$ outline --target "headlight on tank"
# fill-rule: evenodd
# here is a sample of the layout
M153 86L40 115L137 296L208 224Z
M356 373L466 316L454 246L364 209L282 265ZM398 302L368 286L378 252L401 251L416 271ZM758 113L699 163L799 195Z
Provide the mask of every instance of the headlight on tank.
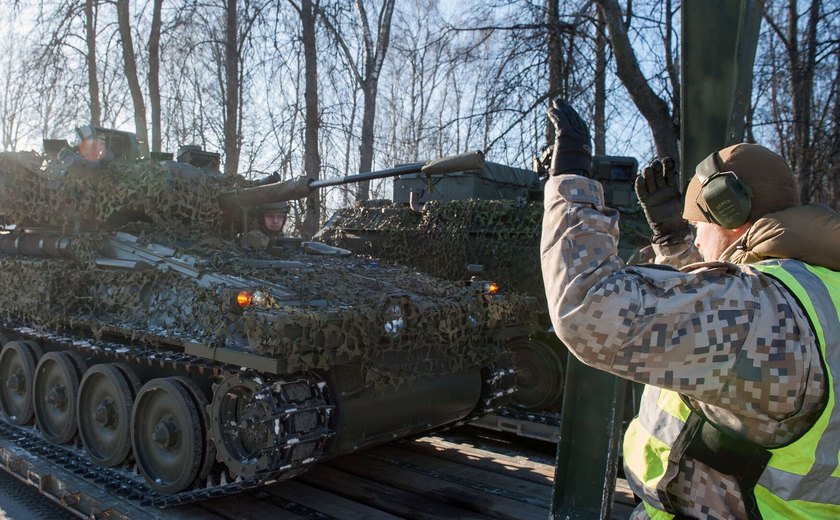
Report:
M390 299L385 304L383 311L383 331L385 336L391 338L399 337L405 329L406 325L406 319L409 310L407 303L398 299Z
M474 290L480 294L490 295L492 296L498 294L500 289L499 285L497 282L489 280L479 280L474 277L474 278L470 280L470 287Z
M230 293L231 306L231 310L240 313L246 309L254 307L264 307L268 305L270 296L265 291L259 290L242 290L240 291L234 291Z

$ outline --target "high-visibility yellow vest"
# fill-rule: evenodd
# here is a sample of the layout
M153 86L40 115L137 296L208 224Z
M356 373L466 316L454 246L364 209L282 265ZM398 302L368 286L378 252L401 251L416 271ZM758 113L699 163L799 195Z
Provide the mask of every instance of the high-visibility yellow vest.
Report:
M750 265L782 283L798 300L809 319L818 341L827 379L828 398L825 408L811 428L796 440L784 446L766 450L742 440L736 440L766 453L752 481L752 489L741 489L753 502L752 518L777 519L840 519L840 407L835 407L835 397L840 389L834 376L840 372L840 272L808 265L795 260L772 260ZM675 518L666 489L668 484L676 474L678 459L669 463L669 458L685 449L686 431L704 421L697 412L692 411L679 394L669 390L648 386L643 393L639 416L630 423L624 439L624 462L628 482L635 493L641 497L648 513L655 520Z

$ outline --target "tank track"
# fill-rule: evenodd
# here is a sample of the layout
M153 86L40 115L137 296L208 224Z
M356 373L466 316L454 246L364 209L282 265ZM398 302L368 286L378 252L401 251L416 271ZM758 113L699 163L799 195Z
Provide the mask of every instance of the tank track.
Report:
M482 384L481 394L477 406L463 419L453 424L444 427L431 433L448 430L455 427L462 426L476 420L485 415L493 413L503 408L517 389L515 381L516 371L510 353L504 352L492 363L481 368Z
M540 412L528 411L510 407L503 407L494 413L501 417L504 417L559 428L561 423L559 412Z
M496 359L493 363L482 368L482 390L479 404L468 417L468 421L495 411L505 405L517 389L515 380L516 372L510 353L506 352Z
M43 458L112 493L138 503L142 506L167 507L233 494L270 482L256 477L228 482L222 481L218 484L195 490L187 491L171 495L163 495L148 488L140 475L124 470L115 470L101 467L81 456L78 451L65 447L52 445L40 437L34 428L13 426L0 419L0 434L17 446L33 454Z
M96 486L143 506L163 508L234 494L278 480L292 477L303 472L323 457L323 445L336 433L328 427L314 434L290 435L282 440L286 444L278 444L270 455L277 459L279 451L291 454L304 444L318 444L320 452L307 451L306 458L287 457L288 462L280 469L259 470L245 478L230 479L226 468L207 476L202 487L166 495L150 488L135 467L105 468L88 459L77 438L73 443L59 446L50 443L41 437L34 426L17 426L7 423L0 413L0 434L17 446L62 467ZM51 333L42 333L30 328L3 322L1 328L16 335L15 339L43 341L66 349L92 354L108 360L144 364L178 370L186 375L198 374L222 377L240 373L239 367L223 364L173 350L131 346L109 341L98 341L91 338L78 338ZM319 381L310 384L321 390L319 400L310 400L305 408L296 405L293 416L305 412L330 416L333 408L327 401L325 384ZM274 409L275 417L282 421L291 415L285 409ZM266 392L271 393L271 384L266 384Z

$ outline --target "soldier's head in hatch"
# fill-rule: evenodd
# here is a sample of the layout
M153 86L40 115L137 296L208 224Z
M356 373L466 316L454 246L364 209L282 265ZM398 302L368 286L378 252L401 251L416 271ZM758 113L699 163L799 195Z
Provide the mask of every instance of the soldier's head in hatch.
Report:
M277 202L275 203L267 204L260 207L260 220L263 231L269 234L274 235L282 233L289 211L289 206L287 202Z

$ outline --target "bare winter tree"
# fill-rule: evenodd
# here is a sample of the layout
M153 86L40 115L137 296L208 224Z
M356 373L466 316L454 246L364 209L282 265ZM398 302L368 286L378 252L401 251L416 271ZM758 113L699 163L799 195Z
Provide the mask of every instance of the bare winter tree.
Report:
M149 64L148 82L149 90L149 101L151 113L151 135L150 152L161 152L161 121L160 76L160 43L162 19L162 8L163 0L153 0L153 12L150 33L148 42Z
M548 74L548 82L546 94L547 102L559 96L567 97L568 93L564 91L563 86L568 81L563 81L563 71L568 69L564 67L564 52L562 39L564 27L560 20L559 9L559 0L546 0L546 59ZM554 143L554 126L546 120L546 146Z
M97 126L101 125L101 105L99 93L99 87L97 71L96 50L96 11L98 7L96 0L85 0L85 40L87 51L86 56L86 60L88 75L88 83L90 116L91 124Z
M587 23L590 2L526 1L491 0L477 3L464 10L468 12L453 29L462 35L473 35L473 45L465 48L467 58L464 65L476 71L473 81L457 86L466 93L458 96L456 107L461 112L457 134L479 142L477 147L494 156L495 160L521 166L531 166L531 159L543 143L550 144L554 141L553 126L548 123L545 110L547 104L553 97L562 96L585 106L590 95L587 90L591 82L590 31Z
M80 59L88 82L82 87L87 91L82 94L89 113L89 122L95 125L102 125L103 113L103 97L101 85L99 51L97 43L100 38L100 18L99 0L87 0L80 2L73 0L63 0L56 3L40 2L32 36L40 41L40 51L35 62L43 78L55 78L63 73L72 71L75 65L75 59ZM66 98L62 101L70 105L74 104L76 92L75 88L47 94L49 99ZM49 121L42 122L49 127Z
M137 64L133 46L132 27L130 20L129 0L117 0L116 3L125 77L129 88L134 108L133 113L137 140L148 145L148 133L145 103L137 72Z
M224 171L226 175L234 175L238 173L241 145L240 122L240 50L238 0L225 0L224 59L223 63L225 80L223 121L224 133Z
M605 112L606 90L607 58L607 44L606 27L603 12L596 7L595 26L595 48L594 91L593 130L593 152L597 155L602 155L606 153L606 117Z
M319 149L319 138L320 122L318 88L318 61L316 41L316 24L320 0L301 0L299 5L291 0L289 1L298 14L301 21L301 35L304 57L304 78L305 84L304 91L305 113L304 148L304 171L306 176L312 179L320 179L321 159ZM317 231L320 224L321 196L319 190L313 190L306 199L303 220L301 227L301 235L306 239L311 238Z
M759 108L763 115L757 116L772 125L780 150L789 162L797 177L802 200L830 203L837 207L838 172L836 159L840 148L838 141L838 77L840 73L840 41L836 36L840 30L837 20L840 6L816 0L806 2L789 1L768 3L764 18L770 29L764 45L765 53L758 52L759 73L762 80L768 80L772 88L758 93L765 96Z
M390 40L391 21L396 0L383 0L377 18L375 38L371 28L364 0L354 0L358 18L357 22L361 30L361 44L363 49L362 64L357 63L354 56L335 15L321 10L323 22L341 50L348 65L362 91L363 99L359 169L363 172L372 170L374 145L374 129L376 113L376 101L380 74ZM355 200L362 201L370 199L370 181L359 183Z
M657 154L662 157L679 158L678 137L678 128L675 122L675 114L669 106L669 102L658 96L643 73L628 34L628 26L617 0L595 0L603 16L609 32L611 44L615 57L618 75L639 111L646 120L652 132ZM669 71L677 69L673 59L669 59L665 66ZM673 14L668 0L665 17L670 18ZM672 93L672 106L677 106L678 93ZM632 20L629 7L626 14L627 20ZM629 1L628 6L633 4Z
M0 150L7 151L16 151L23 141L26 131L26 112L31 101L28 95L28 86L32 80L32 73L25 67L15 66L23 61L24 49L12 38L8 38L3 47L3 51L0 55L0 95Z
M438 133L444 131L438 119L441 113L436 107L444 108L454 96L446 89L447 74L450 69L461 64L457 57L453 57L451 46L452 34L442 31L443 23L435 0L425 0L396 13L391 58L384 68L381 81L388 87L383 108L388 121L384 126L383 141L388 143L384 152L388 164L419 161L444 153L455 153L448 150L444 152L434 145Z
M398 5L394 0L204 0L151 0L143 4L126 0L39 0L27 39L30 73L24 80L17 69L3 76L14 85L26 80L30 91L22 105L7 105L0 117L14 116L21 124L15 132L9 124L5 141L67 136L80 121L115 127L136 126L135 115L149 117L149 145L154 150L191 143L224 153L227 172L255 176L272 171L307 175L320 178L433 155L484 149L490 160L526 167L547 136L545 106L550 97L563 94L591 120L597 151L638 155L650 154L675 155L679 116L678 33L672 25L680 4L672 0L574 0L466 0L454 15L437 0ZM833 0L767 0L747 137L775 146L796 167L805 199L836 204L840 140L838 136L840 4ZM306 236L318 225L327 195L300 205L302 219L296 229ZM335 190L350 199L374 196L379 188L375 183L362 192ZM134 53L133 75L126 56L129 49ZM13 88L2 93L10 103ZM144 95L145 109L135 109ZM133 35L136 46L124 45Z

